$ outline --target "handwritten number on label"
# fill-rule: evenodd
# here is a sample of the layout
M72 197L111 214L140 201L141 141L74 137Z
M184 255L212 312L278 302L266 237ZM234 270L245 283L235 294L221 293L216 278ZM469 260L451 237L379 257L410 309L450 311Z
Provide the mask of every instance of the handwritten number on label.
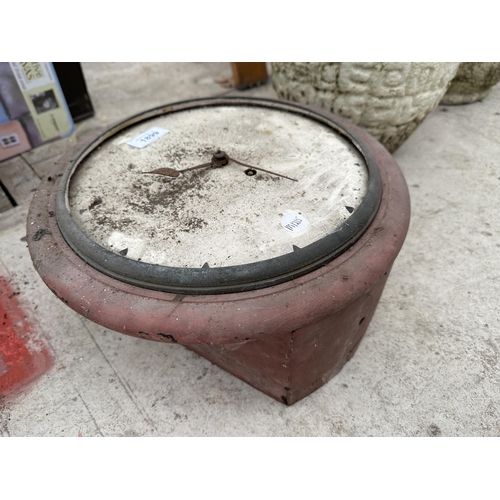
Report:
M155 132L152 133L142 138L141 137L141 142L148 142L153 139L157 136L159 136L159 133L155 131Z
M303 216L298 214L288 214L283 217L281 221L281 226L288 231L294 233L299 234L305 231L308 227L308 223L307 219Z
M158 127L153 127L141 134L135 137L130 141L127 142L127 144L133 147L141 149L147 146L169 132L169 130Z
M293 229L299 226L303 223L303 220L301 219L296 216L294 220L284 226L287 229L291 231L293 231Z

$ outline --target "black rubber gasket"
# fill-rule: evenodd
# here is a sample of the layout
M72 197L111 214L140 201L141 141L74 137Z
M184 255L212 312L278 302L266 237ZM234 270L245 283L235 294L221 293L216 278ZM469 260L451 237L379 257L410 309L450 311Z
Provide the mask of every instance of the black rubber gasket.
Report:
M378 168L372 156L363 143L336 121L334 115L294 103L267 99L231 97L188 100L159 107L136 115L111 127L76 153L63 174L56 197L56 219L63 237L77 255L94 268L107 275L126 283L149 289L179 294L195 295L233 293L259 289L279 284L306 274L330 262L354 244L366 230L377 213L382 193L382 186ZM317 121L332 128L355 146L365 159L368 171L368 181L367 192L359 207L338 229L319 240L302 248L295 247L292 252L278 257L248 264L216 268L178 268L136 261L114 253L100 246L82 232L71 217L67 201L69 184L73 175L85 157L105 141L128 127L161 115L195 108L213 106L253 106L295 113Z

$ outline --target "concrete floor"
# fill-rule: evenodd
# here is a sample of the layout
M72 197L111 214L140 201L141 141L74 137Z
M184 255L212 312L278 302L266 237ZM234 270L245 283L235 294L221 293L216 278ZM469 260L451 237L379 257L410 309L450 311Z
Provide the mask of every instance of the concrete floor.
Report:
M499 366L500 330L498 296L500 285L500 217L498 209L500 186L500 84L481 102L458 107L439 106L394 155L407 178L412 202L412 220L405 245L396 261L376 313L354 358L324 387L293 406L287 408L179 345L158 344L128 337L95 325L72 311L50 293L34 269L24 240L28 201L0 215L0 276L7 278L39 341L48 348L55 365L28 389L0 407L0 436L500 436L500 371ZM49 172L55 158L86 133L147 108L182 99L239 92L222 87L216 80L230 76L229 63L117 64L89 63L82 65L97 116L78 125L76 136L29 152L24 157L36 172ZM271 83L241 94L275 97Z

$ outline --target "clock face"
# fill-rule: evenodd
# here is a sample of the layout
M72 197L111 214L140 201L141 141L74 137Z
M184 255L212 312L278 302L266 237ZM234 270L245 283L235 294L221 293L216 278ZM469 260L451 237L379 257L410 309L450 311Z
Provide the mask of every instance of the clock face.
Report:
M220 293L258 288L290 279L325 263L360 234L374 215L379 200L371 201L376 168L370 165L362 148L343 130L323 117L301 107L271 100L227 99L194 101L171 107L168 112L158 110L117 126L73 161L62 184L65 202L58 205L58 215L72 226L68 232L64 222L59 223L63 234L74 249L92 265L126 281L151 288L189 293ZM211 163L217 151L225 152L226 165Z

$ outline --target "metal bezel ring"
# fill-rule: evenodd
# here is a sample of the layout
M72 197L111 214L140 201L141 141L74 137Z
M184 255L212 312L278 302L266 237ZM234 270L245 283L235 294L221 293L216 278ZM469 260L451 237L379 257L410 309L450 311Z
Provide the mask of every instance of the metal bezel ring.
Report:
M56 197L56 217L58 226L65 240L78 256L100 272L126 283L149 289L179 294L194 295L217 294L241 292L273 286L299 277L329 263L355 243L370 225L378 210L382 193L382 185L378 168L374 159L363 143L336 121L334 115L299 104L269 99L232 97L216 98L183 101L159 107L133 116L109 128L84 147L78 150L67 166L60 183ZM136 261L114 253L98 245L81 231L70 215L68 199L69 185L73 175L86 157L105 141L124 129L158 116L200 107L211 107L215 106L255 106L295 113L317 121L332 128L355 146L365 160L368 172L367 192L359 207L336 231L311 244L281 256L249 264L212 268L205 266L201 268L178 268Z

